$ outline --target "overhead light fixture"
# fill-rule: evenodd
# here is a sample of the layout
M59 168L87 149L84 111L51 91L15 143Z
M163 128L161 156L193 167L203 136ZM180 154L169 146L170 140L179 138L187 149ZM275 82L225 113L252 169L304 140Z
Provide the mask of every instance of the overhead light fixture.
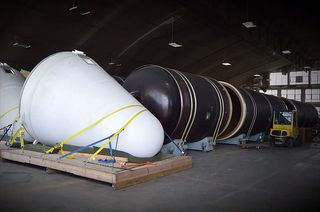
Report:
M261 77L261 75L259 74L255 74L252 76L257 77Z
M12 46L16 46L27 49L31 47L31 45L22 44L17 42L16 42L12 44L14 45Z
M84 16L92 13L90 12L92 11L89 11L81 13L82 16Z
M77 9L77 5L76 7L75 2L74 0L73 3L72 7L69 8L69 12L70 11Z
M310 69L312 67L308 66L304 66L304 69Z
M73 6L69 8L69 12L70 11L77 9L77 6Z
M282 53L285 54L291 54L291 51L289 50L282 50Z
M111 57L110 58L110 63L109 61L108 65L111 66L116 64L114 59Z
M247 21L242 23L244 27L245 26L247 28L254 28L257 26L251 21Z
M222 65L227 66L231 66L231 63L227 62L223 62Z
M182 45L175 42L174 41L174 19L172 16L172 22L171 23L172 27L171 38L171 42L167 44L170 46L175 48L179 48L183 46Z
M171 42L167 44L170 46L176 48L182 47L182 45L175 42Z
M253 22L249 20L249 5L248 0L246 2L246 15L247 17L246 22L243 22L242 25L247 28L249 29L250 28L255 28L256 26Z

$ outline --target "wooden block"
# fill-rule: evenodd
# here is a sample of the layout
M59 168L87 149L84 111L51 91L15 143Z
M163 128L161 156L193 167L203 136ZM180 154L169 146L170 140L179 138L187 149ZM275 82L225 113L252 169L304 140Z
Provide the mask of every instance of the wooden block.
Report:
M156 165L149 165L138 167L132 171L128 171L120 173L116 175L116 182L112 185L114 189L120 189L125 187L154 179L159 177L164 176L178 172L184 170L192 168L192 156L178 156L176 157L156 162Z
M241 144L240 145L239 144L240 148L245 149L254 148L258 149L267 148L269 147L269 144L263 143L249 143L245 144Z

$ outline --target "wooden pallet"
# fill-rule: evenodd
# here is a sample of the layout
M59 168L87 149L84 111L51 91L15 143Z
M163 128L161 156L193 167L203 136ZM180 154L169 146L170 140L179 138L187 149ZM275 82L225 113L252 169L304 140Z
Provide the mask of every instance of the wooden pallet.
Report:
M262 143L256 143L252 142L254 143L248 143L240 144L239 146L243 149L255 148L257 149L268 148L270 147L269 143L264 143L266 142Z
M59 159L59 154L47 154L38 152L7 147L2 142L0 145L0 157L7 160L30 164L47 168L48 173L55 171L60 171L74 174L75 175L100 181L110 183L114 189L119 189L164 176L184 170L192 168L192 156L174 156L158 161L151 165L147 165L136 167L126 168L121 168L121 164L104 164L94 161L89 161L85 155L78 155L73 159Z

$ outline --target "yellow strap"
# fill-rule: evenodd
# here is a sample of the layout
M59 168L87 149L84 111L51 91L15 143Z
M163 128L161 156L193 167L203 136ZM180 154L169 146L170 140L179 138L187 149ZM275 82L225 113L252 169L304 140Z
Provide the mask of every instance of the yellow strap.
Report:
M12 108L6 112L0 115L0 119L1 119L7 115L15 110L19 109L17 108L19 107L15 107L13 108Z
M19 128L21 129L17 130L13 137L11 139L9 143L10 145L14 145L13 144L16 140L16 139L19 135L20 143L20 147L23 148L24 148L24 141L23 136L25 131L24 128Z
M123 107L108 114L98 120L86 127L80 130L80 131L65 139L58 144L46 151L46 153L52 153L55 149L62 148L64 144L70 141L76 137L92 128L107 118L119 112L129 108L136 107L144 107L141 105L130 105Z
M129 125L132 121L142 113L146 111L146 109L142 110L137 113L128 120L116 133L115 132L111 138L109 138L97 151L88 159L90 160L94 159L96 155L100 153L102 150L103 149L118 135Z
M65 158L71 159L74 159L75 158L74 155L70 155ZM65 153L61 147L60 151L61 155L64 155Z
M13 144L18 136L20 132L21 127L19 130L17 130L13 137L11 139L9 143L10 145L14 145Z
M20 147L23 149L25 145L23 137L24 135L24 130L23 127L20 131L20 136L19 134L20 142Z

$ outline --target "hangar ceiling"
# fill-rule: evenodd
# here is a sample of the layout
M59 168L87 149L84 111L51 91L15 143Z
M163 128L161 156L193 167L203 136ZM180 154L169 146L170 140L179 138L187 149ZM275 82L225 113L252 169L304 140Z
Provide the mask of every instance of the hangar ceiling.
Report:
M105 70L114 75L126 76L134 69L145 64L155 64L184 71L213 77L217 79L231 82L240 85L251 79L253 74L269 72L280 69L284 70L294 68L299 71L308 66L315 69L319 68L320 54L320 40L319 24L320 19L314 3L306 1L259 1L247 0L243 1L217 0L210 1L182 0L163 1L133 0L102 1L92 0L60 1L12 0L2 4L4 8L0 14L0 61L5 62L18 69L25 69L31 71L33 67L45 57L59 51L76 49L84 52L100 64ZM246 28L241 24L246 21L251 21L258 26L254 28ZM171 41L181 44L181 48L174 48L168 45ZM290 50L292 54L283 54L282 50ZM229 62L232 66L223 66L221 62ZM70 10L73 6L78 8Z

